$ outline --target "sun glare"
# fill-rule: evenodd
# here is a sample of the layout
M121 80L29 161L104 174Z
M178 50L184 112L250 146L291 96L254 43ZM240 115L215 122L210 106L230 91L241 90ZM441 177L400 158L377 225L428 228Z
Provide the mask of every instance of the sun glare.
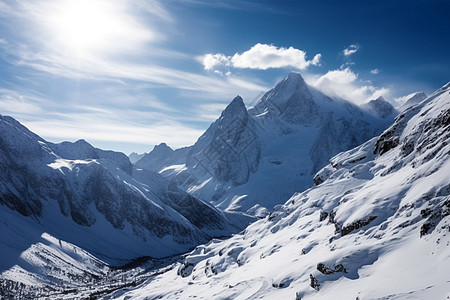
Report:
M107 52L114 52L119 49L123 49L125 44L150 39L149 32L140 28L124 10L117 1L89 0L62 0L56 1L49 18L50 29L58 45L64 48L64 51L68 51L79 56L85 56Z

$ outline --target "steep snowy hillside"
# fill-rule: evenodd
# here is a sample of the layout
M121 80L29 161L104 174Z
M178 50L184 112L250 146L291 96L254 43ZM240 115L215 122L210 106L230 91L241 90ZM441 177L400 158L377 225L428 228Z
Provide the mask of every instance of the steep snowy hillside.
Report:
M209 201L217 207L229 211L241 211L261 217L265 216L270 209L277 204L284 203L294 192L302 190L313 184L312 178L315 172L324 166L333 155L353 147L382 132L393 121L393 114L379 116L379 111L368 112L351 103L341 99L331 99L307 84L299 73L291 73L267 93L266 93L252 109L247 110L241 97L237 96L192 147L184 149L184 153L176 158L177 162L167 164L158 171L198 198ZM176 160L165 146L163 151L154 151L147 156L152 158L150 166L155 166L157 160L166 162ZM135 164L142 168L148 168L144 158ZM379 104L376 108L386 108Z
M354 299L450 299L450 83L449 83L418 105L410 108L397 117L393 125L380 135L353 149L336 155L315 177L317 185L295 195L282 206L278 206L264 219L253 223L245 231L226 240L214 240L195 249L175 269L153 277L136 289L116 292L111 298L130 299Z
M60 275L52 275L55 268L65 269L57 261L73 264L67 257L74 257L80 270L86 269L82 262L87 254L68 254L60 244L71 244L89 254L89 266L97 266L90 261L101 261L97 265L120 264L142 256L163 257L184 252L213 237L224 236L243 228L245 220L234 216L226 216L220 211L188 194L156 173L134 168L128 158L122 153L97 149L83 140L54 144L47 142L27 129L11 117L0 116L0 210L2 225L0 256L1 278L26 283L61 283ZM59 239L60 249L48 255L45 247ZM100 276L101 270L91 271L91 276ZM233 225L226 217L233 217ZM74 276L69 269L67 277Z

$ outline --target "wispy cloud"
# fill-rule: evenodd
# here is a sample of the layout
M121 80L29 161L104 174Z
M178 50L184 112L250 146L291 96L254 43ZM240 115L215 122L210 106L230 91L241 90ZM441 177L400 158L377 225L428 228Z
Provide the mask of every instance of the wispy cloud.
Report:
M105 80L109 81L126 80L131 80L146 83L155 86L163 86L181 90L194 91L207 94L217 98L230 97L230 91L234 89L235 93L253 91L259 92L268 88L256 82L233 76L229 76L224 78L220 78L198 74L186 71L174 69L154 64L142 64L125 61L106 60L98 57L92 58L85 58L81 60L69 60L65 57L54 53L33 52L24 45L19 46L4 48L4 51L9 51L12 57L12 63L18 66L23 66L35 69L55 76L81 80L80 79L100 81Z
M212 53L206 54L201 58L205 70L215 70L219 67L230 67L244 69L254 69L265 70L273 68L294 68L300 70L304 70L312 65L320 65L321 54L317 54L310 60L307 59L304 51L291 47L287 48L271 45L258 43L243 53L236 53L232 56L227 56L221 53L213 54Z
M380 73L381 70L374 68L376 69L372 69L370 72L370 73L375 75Z
M319 78L318 82L319 84L323 82L328 81L342 84L346 84L353 83L357 78L357 74L356 74L348 67L344 69L334 70L329 71L325 74Z
M25 114L29 115L34 114L40 114L45 113L41 106L45 100L40 98L36 96L25 95L13 90L2 88L0 90L0 114L9 114L14 113L18 111L22 114Z
M45 120L38 119L22 121L28 128L49 140L57 142L68 140L73 141L80 139L85 139L90 142L95 144L95 142L126 143L145 145L153 145L161 143L163 141L176 148L191 145L204 131L175 122L164 122L148 124L144 126L122 121L112 121L98 118L102 116L94 114L82 117L75 115L66 115L64 120L55 119ZM84 123L80 127L80 121Z
M353 44L349 46L342 51L342 53L343 55L348 57L349 56L355 54L360 48L361 47L357 44Z
M135 5L146 12L151 14L157 17L166 22L174 22L174 19L170 12L162 5L158 1L152 0L140 0L142 1L127 0L129 1L131 5Z
M110 42L115 45L106 45L116 53L121 52L122 56L111 56L104 53L90 52L80 57L69 57L67 51L62 51L57 47L49 49L47 39L41 37L36 41L38 47L25 43L3 41L0 45L4 53L8 53L10 62L18 66L31 68L51 75L73 79L103 81L132 80L142 82L156 86L163 86L181 90L196 91L202 94L215 95L215 97L231 97L230 91L235 89L236 93L247 91L260 91L268 88L251 80L235 76L220 78L213 76L199 74L159 64L165 59L185 61L196 61L195 57L167 49L161 45L149 43L147 36L154 32L150 24L138 23L124 12L133 12L133 8L140 7L146 12L156 15L165 22L174 22L173 18L161 4L155 0L139 1L119 1L118 8L104 0L94 0L95 3L110 9L115 21L121 26L121 30L113 30L124 37L111 36ZM5 14L21 13L15 17L34 24L46 23L54 17L51 12L60 7L60 3L72 3L72 0L58 1L52 1L46 0L38 2L23 0L21 1L13 1L14 5L6 5L0 6L1 11ZM138 51L139 58L135 57Z
M85 139L92 143L107 142L113 144L128 143L132 145L154 145L164 141L175 147L191 145L202 134L203 130L183 123L174 114L161 110L140 110L139 107L126 109L112 105L107 107L87 101L83 104L62 102L57 108L57 104L35 95L7 89L0 89L0 110L3 115L10 115L16 118L31 130L49 141L58 142L65 140L74 141L80 139ZM65 110L60 109L65 106Z
M71 86L80 86L80 90L58 91L50 94L45 88L38 88L33 92L25 89L11 78L7 78L10 89L0 89L0 113L13 116L41 136L52 141L84 139L93 142L111 142L108 144L153 145L164 141L175 147L193 144L210 121L220 114L217 109L238 94L251 96L269 88L259 80L232 74L222 77L211 74L200 74L177 66L187 64L198 65L196 56L165 48L163 43L147 38L146 32L153 33L152 22L164 22L165 26L175 26L173 17L158 1L137 1L125 0L116 5L129 6L120 10L119 16L124 23L123 39L114 37L114 45L106 43L112 48L104 51L89 51L84 55L78 56L58 48L53 39L38 35L36 39L27 35L5 34L0 41L1 58L18 70L18 74L25 76L21 83L27 81L28 87L32 90L46 81L56 85L63 81ZM1 23L11 20L27 28L46 26L52 6L66 1L48 1L13 0L8 2L0 1L0 15L6 17ZM151 14L157 21L146 23L137 23L141 14ZM160 90L169 90L172 97L169 101L159 94ZM132 20L123 14L134 10L137 18ZM217 102L217 106L201 107L209 101ZM109 5L109 1L96 0L93 2Z

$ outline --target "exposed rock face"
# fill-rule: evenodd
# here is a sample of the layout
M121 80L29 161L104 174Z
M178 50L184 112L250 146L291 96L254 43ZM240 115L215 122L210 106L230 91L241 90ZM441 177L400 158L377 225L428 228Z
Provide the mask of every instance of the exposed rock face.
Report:
M341 235L343 236L348 234L353 231L363 227L367 225L371 222L377 218L377 216L370 216L370 217L358 220L348 225L343 227L341 230Z
M327 267L324 263L318 263L316 269L323 274L327 275L332 274L339 272L342 272L347 273L346 269L345 268L342 264L338 264L333 267L335 268L331 268Z
M208 172L218 181L224 183L230 183L233 185L241 185L247 182L251 173L256 171L259 163L260 153L260 147L258 137L255 132L254 126L241 97L237 96L227 107L222 113L219 119L215 121L193 146L190 152L189 158L186 166L194 168L204 173Z

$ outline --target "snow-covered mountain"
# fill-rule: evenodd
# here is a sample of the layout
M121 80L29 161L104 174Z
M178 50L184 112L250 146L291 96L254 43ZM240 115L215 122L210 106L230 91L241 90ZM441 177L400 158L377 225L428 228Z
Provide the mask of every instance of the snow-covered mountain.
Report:
M317 185L293 196L283 205L276 206L267 217L254 223L241 233L225 240L215 240L198 247L173 269L153 277L140 287L116 292L109 298L120 299L368 299L450 299L450 293L450 150L450 82L421 103L406 110L396 118L394 124L378 136L353 149L336 155L314 178Z
M178 164L185 162L187 153L188 153L190 148L188 147L174 150L165 143L160 144L155 146L151 152L145 154L138 160L134 164L139 168L140 168L157 172L167 166Z
M224 213L190 195L154 172L135 168L124 154L95 148L83 140L53 144L37 136L11 117L0 116L0 213L1 227L0 268L2 280L15 280L27 284L60 283L77 274L101 275L107 264L118 265L139 257L148 256L159 258L182 253L211 238L228 235L246 226L249 219ZM66 271L53 274L55 269Z
M267 209L284 202L295 192L300 191L313 184L312 178L315 172L324 166L333 155L353 147L382 132L392 121L394 117L393 113L388 112L383 100L377 99L373 104L375 111L363 109L347 101L328 97L306 83L299 73L291 73L264 95L253 108L247 109L241 97L237 96L192 147L174 151L163 144L135 164L142 168L158 171L198 198L209 201L217 207L229 211L241 211L258 216L267 215Z
M397 114L398 113L396 109L388 102L381 96L374 100L371 100L367 103L363 105L363 107L373 114L378 116L383 119L389 118L392 121Z
M409 95L404 99L404 103L398 108L399 111L403 111L412 106L417 104L421 102L427 98L427 95L423 92L417 92Z

